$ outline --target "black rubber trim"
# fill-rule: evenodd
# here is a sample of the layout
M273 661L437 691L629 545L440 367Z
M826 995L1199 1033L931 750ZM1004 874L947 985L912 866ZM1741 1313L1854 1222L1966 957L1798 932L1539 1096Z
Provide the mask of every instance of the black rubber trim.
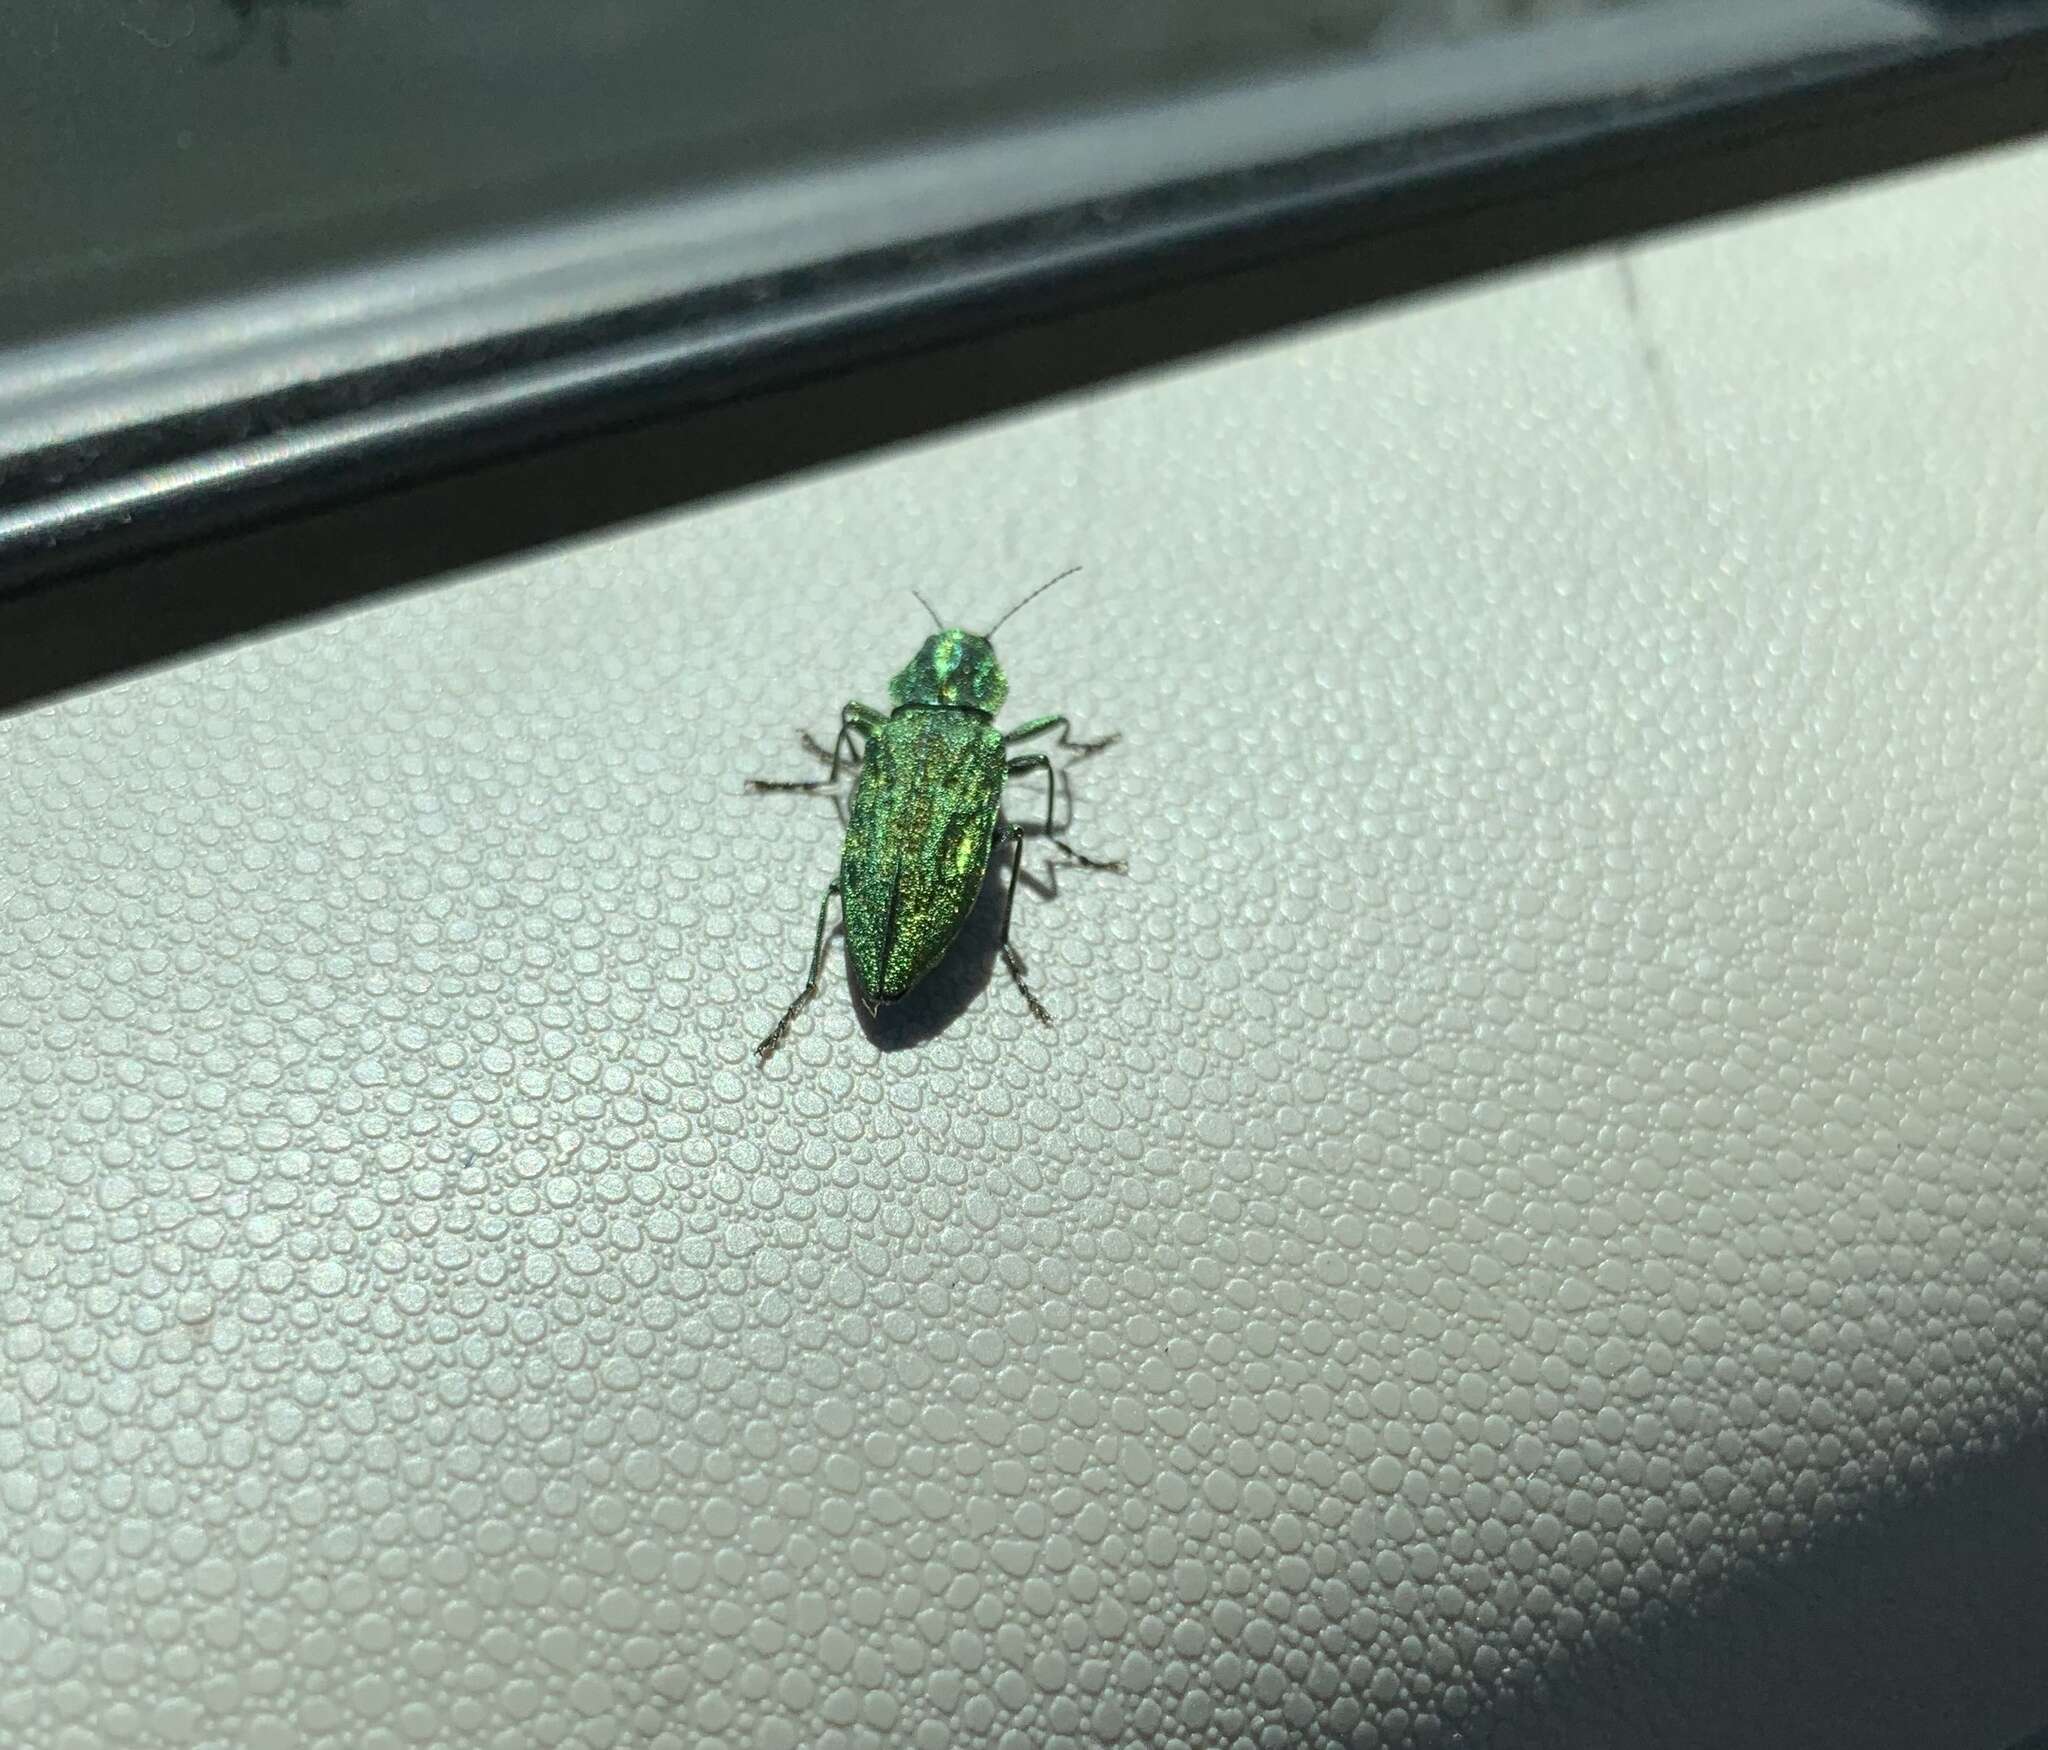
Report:
M1889 0L1723 0L1715 6L1651 6L1394 58L1361 58L1069 112L790 167L734 185L699 176L625 204L591 204L480 235L455 232L435 248L360 260L353 271L304 271L240 296L170 302L122 322L0 352L0 506L47 500L132 477L179 460L334 424L338 448L372 411L386 430L477 414L429 399L464 390L529 405L661 375L683 383L729 353L772 358L791 338L826 338L860 311L884 319L1087 274L1101 260L1169 259L1223 239L1280 233L1302 213L1371 221L1370 202L1478 155L1503 161L1558 133L1719 102L1887 51L1917 51L1937 34L1921 11ZM122 290L133 273L111 264L100 275Z
M408 359L396 372L313 383L282 409L246 399L28 452L0 521L1 704L13 704L363 594L1337 312L1485 271L2016 137L2048 126L2048 30L2029 12L1655 94L1640 91L1182 181L1114 203L1032 215L908 248L870 251L686 301L546 331Z

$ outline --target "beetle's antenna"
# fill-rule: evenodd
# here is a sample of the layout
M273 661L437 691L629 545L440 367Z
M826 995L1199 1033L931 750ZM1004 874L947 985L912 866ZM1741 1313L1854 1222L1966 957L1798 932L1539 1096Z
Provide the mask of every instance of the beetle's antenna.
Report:
M995 631L1024 607L1058 583L1082 569L1081 565L1074 565L1035 589L1010 609L982 637L992 640Z
M943 631L946 626L929 603L917 589L911 588L910 593L918 600L932 620L936 628Z

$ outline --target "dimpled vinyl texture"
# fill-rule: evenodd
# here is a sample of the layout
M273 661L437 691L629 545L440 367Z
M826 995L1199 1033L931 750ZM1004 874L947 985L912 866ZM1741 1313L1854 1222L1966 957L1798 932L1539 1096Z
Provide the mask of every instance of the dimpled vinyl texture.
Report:
M0 724L0 1742L16 1747L913 1747L2003 1742L2046 1719L2042 1449L2048 1271L2048 703L2043 596L2048 155L2005 155L1425 302L504 566ZM1019 898L1017 934L1058 1028L1034 1026L980 934L907 1030L859 1025L842 964L766 1073L750 1050L798 985L839 828L826 801L744 794L747 775L796 775L848 696L875 700L927 628L907 585L975 625L1071 561L1088 569L1004 630L1013 721L1052 708L1124 741L1072 773L1072 840L1132 866Z

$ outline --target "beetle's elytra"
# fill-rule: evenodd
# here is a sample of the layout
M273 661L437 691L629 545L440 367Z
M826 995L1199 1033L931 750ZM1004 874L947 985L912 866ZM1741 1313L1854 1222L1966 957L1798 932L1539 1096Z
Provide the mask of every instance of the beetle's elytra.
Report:
M1065 715L1040 716L1004 733L994 725L1008 688L991 640L1003 622L1071 570L1035 590L984 634L940 626L889 683L890 713L853 701L844 706L831 754L806 734L804 744L830 767L825 778L799 781L749 780L754 792L820 790L836 784L843 763L857 769L839 872L821 903L807 983L756 1052L764 1066L820 987L832 900L837 896L863 1001L871 1013L901 998L942 961L973 908L998 834L1003 791L1009 779L1043 772L1046 784L1045 832L1052 837L1056 789L1053 764L1045 752L1012 756L1016 744L1059 729L1058 746L1083 757L1117 740L1074 741ZM1011 916L1023 849L1022 831L1012 825L1002 832L1012 855L999 952L1034 1017L1049 1027L1052 1018L1026 981L1025 963L1010 942ZM1072 865L1122 873L1123 863L1089 858L1051 838Z

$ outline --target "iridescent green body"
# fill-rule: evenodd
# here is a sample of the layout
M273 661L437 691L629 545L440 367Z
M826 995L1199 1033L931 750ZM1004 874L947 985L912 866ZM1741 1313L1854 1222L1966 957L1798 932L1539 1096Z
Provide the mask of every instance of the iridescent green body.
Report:
M842 901L848 945L862 989L873 1002L897 1001L943 958L975 905L988 863L1007 773L1004 740L988 717L963 708L901 706L870 734L853 795L841 862Z
M975 906L993 849L1002 835L1012 847L1011 881L999 952L1035 1018L1050 1026L1050 1016L1025 982L1023 961L1009 942L1009 922L1023 846L1022 832L1000 826L1003 793L1009 778L1042 772L1046 780L1046 834L1053 830L1054 770L1045 753L1011 757L1012 744L1059 728L1061 746L1086 755L1114 741L1073 742L1065 716L1039 717L1005 734L993 722L1007 695L1007 682L988 635L942 627L889 683L892 709L887 715L857 702L846 705L832 753L804 738L832 770L823 781L750 781L754 790L816 790L836 782L843 755L859 766L837 878L825 893L807 985L757 1052L765 1064L820 984L831 899L839 894L853 967L869 1012L904 996L944 958ZM1120 870L1123 865L1087 858L1053 838L1069 862L1087 868Z

